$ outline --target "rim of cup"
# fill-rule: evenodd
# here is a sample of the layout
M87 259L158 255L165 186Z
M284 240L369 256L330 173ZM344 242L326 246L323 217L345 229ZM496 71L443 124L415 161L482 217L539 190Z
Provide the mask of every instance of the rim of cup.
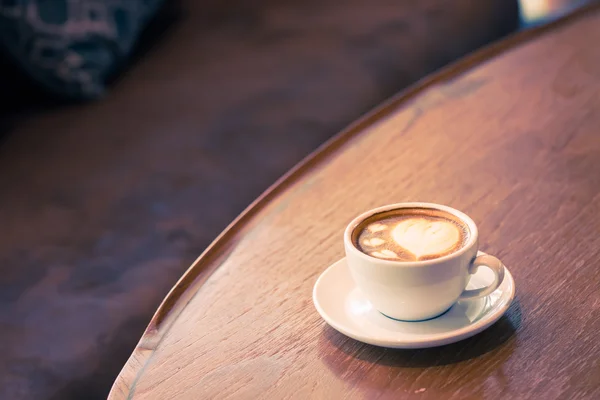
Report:
M372 261L376 261L382 264L397 267L423 266L436 264L451 259L461 257L465 252L469 251L476 242L478 237L478 230L474 221L466 214L454 208L435 203L419 202L405 202L386 205L371 209L359 215L350 222L347 226L344 233L344 241L347 245L346 248L356 256ZM453 215L466 224L469 230L469 237L466 243L457 251L438 258L419 261L411 261L387 260L371 256L359 250L355 245L352 239L352 234L359 224L367 218L375 214L396 209L402 209L405 208L426 208L446 212Z

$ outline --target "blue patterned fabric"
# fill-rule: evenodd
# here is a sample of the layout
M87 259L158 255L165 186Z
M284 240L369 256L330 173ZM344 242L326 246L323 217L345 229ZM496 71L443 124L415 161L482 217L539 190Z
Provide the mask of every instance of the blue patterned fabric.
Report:
M53 92L71 98L86 99L98 97L104 92L106 77L129 55L142 28L157 9L162 0L0 0L0 45L34 80Z

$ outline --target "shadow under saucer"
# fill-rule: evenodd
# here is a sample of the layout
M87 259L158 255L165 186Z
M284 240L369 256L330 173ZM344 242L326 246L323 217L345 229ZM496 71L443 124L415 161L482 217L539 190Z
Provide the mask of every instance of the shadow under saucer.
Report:
M476 335L458 342L442 346L422 349L391 349L363 343L343 335L328 325L324 325L318 346L320 357L330 371L345 382L349 382L365 396L387 393L393 394L413 392L427 388L427 394L433 398L443 398L445 393L460 391L467 391L468 397L483 397L486 380L493 375L493 383L504 387L507 381L503 374L503 366L510 358L516 348L516 333L521 325L521 306L516 298L505 314L495 323L487 329ZM437 382L433 387L430 382Z

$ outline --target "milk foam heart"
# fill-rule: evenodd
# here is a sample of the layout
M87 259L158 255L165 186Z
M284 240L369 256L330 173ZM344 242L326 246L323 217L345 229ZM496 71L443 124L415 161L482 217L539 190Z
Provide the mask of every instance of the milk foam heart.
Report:
M391 210L385 213L373 215L358 225L353 234L352 239L358 249L369 256L385 260L411 262L439 258L457 251L465 244L468 239L469 232L467 227L451 214L436 210L411 209Z
M423 257L440 255L450 250L460 242L461 238L461 233L458 227L451 222L443 220L432 220L424 218L413 218L403 220L393 228L391 235L395 242L404 249L414 255L417 260Z

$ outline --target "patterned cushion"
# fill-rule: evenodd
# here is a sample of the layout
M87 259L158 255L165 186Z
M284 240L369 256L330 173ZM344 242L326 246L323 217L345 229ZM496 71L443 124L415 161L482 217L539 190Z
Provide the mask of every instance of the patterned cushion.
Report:
M82 99L96 98L104 92L106 77L119 65L123 62L131 51L142 28L157 9L162 0L0 0L0 45L34 80L52 92L69 98Z

